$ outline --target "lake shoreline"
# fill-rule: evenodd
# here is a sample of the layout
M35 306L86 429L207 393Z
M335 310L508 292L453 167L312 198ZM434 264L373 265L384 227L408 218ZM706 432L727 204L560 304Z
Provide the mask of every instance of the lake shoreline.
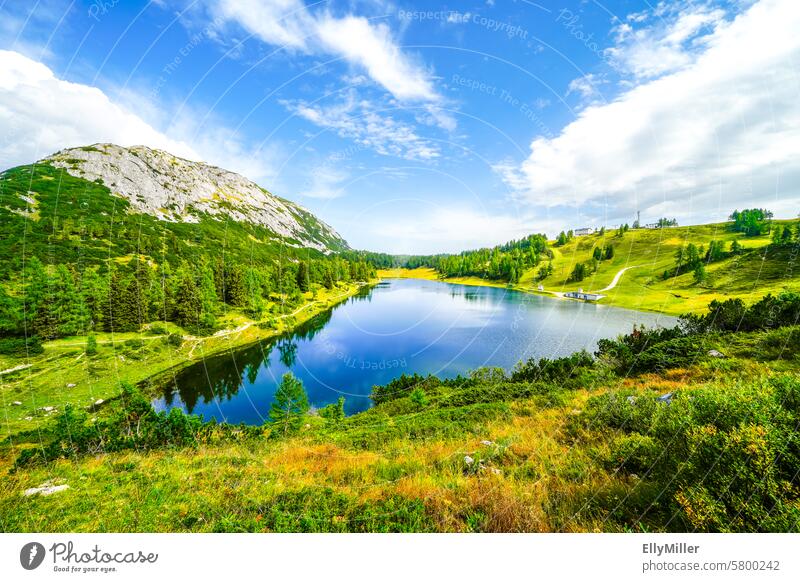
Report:
M112 385L99 378L88 381L84 378L74 378L64 372L59 360L77 353L76 361L85 360L84 349L86 337L80 336L44 343L45 353L25 360L26 367L19 370L37 376L55 376L63 388L49 386L35 394L36 406L30 409L19 407L20 418L6 418L0 425L8 436L36 430L46 423L50 414L47 409L60 410L66 402L80 408L95 409L105 406L119 397L118 382L126 381L139 387L149 394L166 383L179 372L208 358L250 347L267 340L271 340L292 332L316 317L339 306L365 289L376 286L381 280L376 279L368 282L349 284L343 292L322 302L317 300L308 301L292 314L284 315L284 319L293 318L291 324L279 329L262 329L258 327L259 322L250 320L233 329L223 330L213 335L202 337L184 335L183 345L173 352L167 353L165 348L159 349L152 361L124 359L121 355L113 357L109 354L101 362L115 368L113 376L118 380ZM111 344L122 350L127 342L134 340L146 344L158 342L166 337L162 335L148 336L145 331L132 334L112 334L109 339L100 339L101 355ZM6 399L24 401L31 395L21 398L13 389L6 394ZM97 364L94 360L86 366Z
M399 268L378 270L378 276L379 280L390 279L414 279L435 281L457 285L496 288L505 289L536 296L547 297L558 300L593 304L646 313L653 313L673 317L680 316L683 312L674 312L667 310L651 309L644 307L631 307L611 299L607 296L598 301L586 301L563 296L566 291L544 291L521 285L510 285L506 283L490 281L479 277L462 277L440 278L437 272L431 268L420 267L416 269Z
M231 424L261 425L281 376L290 372L304 384L310 403L319 409L336 402L339 396L346 396L345 410L348 416L366 410L373 386L384 386L403 373L448 379L467 375L481 367L498 367L509 373L520 363L530 359L565 357L584 350L594 351L599 340L630 332L634 325L659 326L670 325L675 320L669 316L575 302L551 302L516 293L508 293L503 288L456 286L438 280L386 279L363 294L363 301L350 300L328 317L309 320L310 325L259 345L242 347L185 368L170 370L167 376L152 378L155 410L178 409Z

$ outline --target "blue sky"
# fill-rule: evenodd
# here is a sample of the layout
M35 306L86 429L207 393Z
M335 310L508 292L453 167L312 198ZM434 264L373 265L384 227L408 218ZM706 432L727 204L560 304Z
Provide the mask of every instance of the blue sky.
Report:
M668 215L685 224L723 220L734 207L769 206L780 216L797 216L800 142L800 76L800 7L792 0L659 2L633 0L536 2L501 0L452 2L359 0L304 3L300 0L41 0L29 3L0 0L0 167L32 162L61 148L99 141L150 145L241 172L274 193L303 204L337 229L354 247L401 253L449 252L498 243L530 233L632 221L638 209L645 221Z

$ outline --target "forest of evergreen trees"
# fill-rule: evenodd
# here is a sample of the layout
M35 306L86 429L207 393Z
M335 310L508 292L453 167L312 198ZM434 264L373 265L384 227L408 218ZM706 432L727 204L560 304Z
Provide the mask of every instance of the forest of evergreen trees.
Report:
M439 274L445 277L475 276L491 280L502 280L511 283L517 283L525 270L538 266L542 261L553 257L552 251L548 248L546 235L534 234L496 247L465 251L457 255L444 254L423 256L412 256L406 259L404 266L411 268L426 267L435 269Z
M215 328L217 316L225 305L240 308L256 320L263 316L270 300L287 309L302 303L301 295L317 286L332 289L339 282L365 281L375 276L374 267L365 262L353 262L337 257L295 261L276 261L272 266L243 266L202 258L196 265L182 262L175 268L168 262L157 264L135 258L126 265L111 261L109 267L90 266L80 271L72 263L47 266L35 256L24 262L13 293L0 284L0 335L8 337L25 335L48 339L87 333L93 331L136 331L144 324L157 321L170 321L196 332L210 332Z

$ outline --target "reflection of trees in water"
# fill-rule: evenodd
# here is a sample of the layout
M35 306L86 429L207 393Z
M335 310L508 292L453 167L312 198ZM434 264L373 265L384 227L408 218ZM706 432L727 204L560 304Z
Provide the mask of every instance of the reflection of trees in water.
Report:
M165 387L164 398L167 406L172 406L176 393L190 414L200 400L205 404L212 402L216 398L229 401L239 390L243 383L243 378L246 377L249 383L253 384L260 369L269 365L269 357L273 346L269 344L257 344L248 348L231 354L227 354L205 359L201 362L185 369L177 374L174 383Z
M298 345L289 339L284 339L279 342L277 346L280 356L280 361L288 368L292 368L296 361Z
M334 310L350 301L371 300L372 288L363 288L349 299L299 325L291 332L269 342L259 343L235 352L208 358L179 372L171 383L164 387L163 395L166 406L171 407L177 395L184 404L188 412L192 413L198 402L209 403L216 399L229 400L238 393L245 381L252 385L256 383L259 371L268 367L272 349L277 347L281 362L288 368L292 368L296 363L298 347L298 341L311 341L330 322Z

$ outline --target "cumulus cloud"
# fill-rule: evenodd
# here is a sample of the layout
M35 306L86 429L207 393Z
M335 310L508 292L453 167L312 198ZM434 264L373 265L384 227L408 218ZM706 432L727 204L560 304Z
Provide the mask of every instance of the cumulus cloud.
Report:
M266 43L310 54L328 54L342 58L347 62L366 71L371 78L397 98L404 100L438 101L439 97L433 86L430 72L401 51L386 24L372 22L365 17L350 15L339 18L326 11L310 13L302 0L209 0L213 14L227 21L234 22Z
M63 148L98 142L110 142L126 145L142 144L163 149L190 159L200 159L199 154L187 144L170 138L153 128L136 115L114 103L100 89L58 79L46 65L11 51L0 51L0 126L5 128L0 143L0 166L5 167L34 161Z
M517 193L535 203L554 206L602 205L618 216L631 216L637 209L659 211L686 218L695 213L726 212L740 204L770 203L777 212L797 205L800 182L797 154L800 150L800 103L798 99L798 64L800 60L800 11L793 0L761 0L726 24L718 24L696 44L704 47L691 60L668 74L640 81L609 104L588 106L555 137L534 139L529 157L520 165L498 164L497 170ZM685 39L700 25L678 18L664 37Z
M36 161L61 149L108 141L122 146L143 145L164 150L187 159L206 161L241 173L249 178L256 180L272 175L270 159L275 153L271 151L252 151L230 130L223 126L205 126L198 132L194 120L200 117L187 112L179 118L166 120L170 126L167 132L160 131L136 114L124 102L137 103L141 110L148 109L145 101L128 93L121 96L122 103L116 102L98 88L60 79L44 64L12 51L0 51L0 125L3 129L0 139L0 169Z

